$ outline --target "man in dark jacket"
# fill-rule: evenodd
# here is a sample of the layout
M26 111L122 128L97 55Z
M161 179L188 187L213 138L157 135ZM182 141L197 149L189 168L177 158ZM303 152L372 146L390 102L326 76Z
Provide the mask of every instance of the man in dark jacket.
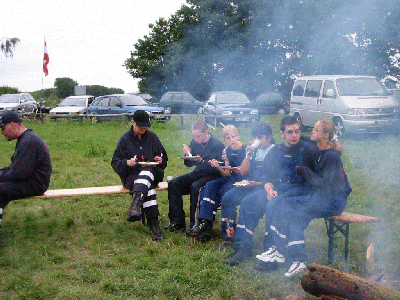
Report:
M164 228L170 231L181 230L185 230L186 226L185 219L185 213L183 209L183 201L182 196L190 194L190 226L189 233L195 223L195 213L199 196L200 188L210 181L220 177L220 172L215 168L210 165L209 160L215 159L221 162L222 152L225 147L222 142L210 134L207 125L204 121L198 120L192 125L192 132L193 138L188 146L183 144L184 160L185 167L197 167L191 172L180 176L170 181L168 185L169 215L170 224Z
M120 138L113 156L111 164L115 172L120 176L123 186L132 191L133 199L127 218L128 221L133 222L138 221L142 219L141 208L147 217L148 223L153 239L158 240L163 238L159 225L158 219L159 213L155 187L163 180L164 174L164 170L167 166L168 157L165 149L156 134L147 128L151 127L148 114L144 110L139 110L134 113L131 129L123 134Z
M47 190L49 186L52 169L51 161L48 149L43 140L35 133L30 129L25 128L19 116L15 113L11 111L4 111L0 116L0 126L2 133L9 141L17 139L15 151L11 158L11 165L0 169L0 226L3 216L3 209L7 206L10 201L35 196L41 195Z

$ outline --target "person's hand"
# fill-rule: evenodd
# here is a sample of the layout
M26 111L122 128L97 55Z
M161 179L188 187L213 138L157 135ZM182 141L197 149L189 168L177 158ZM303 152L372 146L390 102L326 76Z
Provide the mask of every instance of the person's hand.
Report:
M267 197L270 202L273 198L274 198L278 196L278 192L274 190L270 189L272 190L268 190L267 193Z
M163 160L163 158L159 156L155 156L154 159L154 161L158 163L159 164L161 164Z
M137 156L135 155L134 157L128 160L127 161L127 165L130 167L134 167L137 163Z
M193 160L193 161L200 162L204 161L203 160L200 156L198 156L194 159Z
M208 161L211 166L214 167L219 167L220 166L219 162L215 159L210 160Z
M183 151L186 156L191 156L191 150L189 146L185 144L183 144Z
M278 192L273 189L273 187L274 187L272 183L266 183L264 186L264 188L267 193L267 197L269 201L278 196Z
M237 167L233 167L232 170L234 173L240 173L241 169L241 167L239 166Z

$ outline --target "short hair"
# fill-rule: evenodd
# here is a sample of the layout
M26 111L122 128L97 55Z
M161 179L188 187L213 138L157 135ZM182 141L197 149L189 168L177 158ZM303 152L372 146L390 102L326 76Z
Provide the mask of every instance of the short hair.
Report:
M237 128L233 125L226 125L228 126L224 126L222 130L222 136L224 140L228 135L235 133L238 137L239 135L239 133Z
M195 122L192 127L192 130L197 131L204 132L208 130L208 126L206 122L202 120L199 120L195 121Z
M269 125L265 122L259 122L252 130L252 136L256 138L256 137L265 135L267 138L271 136L271 143L274 144L275 142L270 125Z
M281 132L284 132L286 128L286 126L295 125L293 124L298 124L300 125L298 121L292 116L286 116L281 120L280 124L280 128Z

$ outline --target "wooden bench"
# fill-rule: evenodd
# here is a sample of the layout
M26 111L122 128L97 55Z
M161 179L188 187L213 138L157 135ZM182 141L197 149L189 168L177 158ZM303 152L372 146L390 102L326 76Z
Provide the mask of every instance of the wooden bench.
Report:
M131 191L121 185L116 185L114 186L92 187L85 188L63 189L47 190L43 195L31 197L29 198L59 198L63 197L82 196L102 195L109 194L119 194L128 193ZM168 182L160 182L156 188L157 191L167 190L168 186Z
M325 218L325 223L327 231L328 239L328 262L330 265L333 261L333 254L335 243L335 239L342 237L346 238L345 239L345 247L344 252L345 256L345 260L348 261L349 249L349 228L351 223L365 223L374 222L378 221L379 218L344 212L338 216L329 217ZM343 236L334 236L337 234L341 235Z

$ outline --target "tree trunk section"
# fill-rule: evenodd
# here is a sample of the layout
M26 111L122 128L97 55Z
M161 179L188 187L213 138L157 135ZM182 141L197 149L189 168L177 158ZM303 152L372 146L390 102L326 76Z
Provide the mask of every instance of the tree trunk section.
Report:
M400 300L400 292L393 290L381 285L371 282L367 280L332 268L317 264L311 263L308 267L308 272L303 277L301 281L304 290L310 294L315 296L328 295L341 297L345 299L364 300Z

